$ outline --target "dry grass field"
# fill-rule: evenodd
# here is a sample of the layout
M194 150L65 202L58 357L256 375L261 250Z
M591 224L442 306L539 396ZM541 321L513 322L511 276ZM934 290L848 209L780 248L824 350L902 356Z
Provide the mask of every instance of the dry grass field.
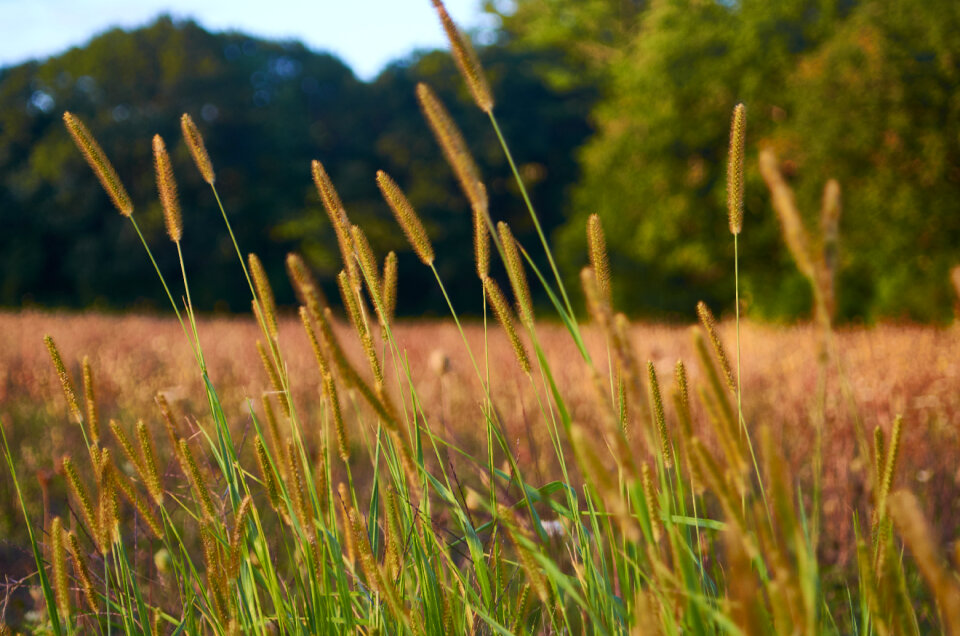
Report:
M960 433L956 426L960 412L960 335L954 329L884 325L873 328L849 328L836 333L849 397L835 368L828 377L825 437L822 555L826 562L846 567L853 556L853 516L870 502L864 461L857 456L854 417L859 417L869 435L877 425L888 431L896 414L903 414L905 422L897 484L916 492L944 542L953 538L960 519ZM114 417L129 426L143 418L159 440L164 433L153 396L163 392L189 427L211 426L203 387L182 331L173 319L130 315L58 314L29 312L0 314L0 415L18 455L18 470L27 488L36 493L36 475L55 493L66 489L56 471L58 456L83 446L76 426L69 422L67 406L41 338L53 334L74 377L79 378L81 357L91 357L103 422ZM809 494L817 372L815 333L811 326L775 327L746 323L742 329L743 411L751 430L769 424L789 461L796 485ZM479 383L453 322L400 322L394 332L418 384L416 390L431 426L462 449L483 457L485 440ZM560 478L539 402L548 399L542 383L532 389L499 327L491 322L487 333L493 400L503 420L517 460L538 484ZM205 317L197 325L210 372L238 440L251 432L250 408L261 414L261 395L271 388L254 345L259 331L251 319ZM559 326L540 326L540 337L574 420L589 427L597 425L597 398L568 334ZM319 427L321 390L313 356L298 319L281 319L280 337L300 418ZM687 361L693 386L699 381L688 327L637 323L631 331L637 359L652 361L666 385L678 358ZM7 564L29 557L15 500L7 479L0 483L0 526L6 539L1 551ZM370 432L354 409L366 409L361 400L345 397L345 415L356 445ZM364 360L355 336L344 324L339 333L360 369ZM484 326L474 323L465 329L474 351L483 351ZM587 328L586 341L596 360L606 357L599 334ZM734 324L725 322L720 331L729 348L734 341ZM708 428L695 403L695 426L708 438ZM35 513L40 514L40 499L32 498ZM363 482L362 471L353 476Z

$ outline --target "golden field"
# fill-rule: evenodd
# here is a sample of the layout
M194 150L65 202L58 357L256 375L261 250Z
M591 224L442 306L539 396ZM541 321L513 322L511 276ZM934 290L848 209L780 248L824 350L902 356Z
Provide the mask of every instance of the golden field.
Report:
M913 325L882 325L877 327L840 329L835 336L844 374L830 369L827 390L822 509L824 526L820 550L826 562L844 566L853 557L853 513L865 511L870 499L864 461L856 455L855 416L860 418L868 436L877 425L888 431L896 414L903 414L905 423L897 482L917 494L942 541L951 539L960 519L960 433L955 426L960 412L960 332ZM28 492L37 493L36 483L45 482L50 492L65 493L57 461L65 451L82 456L82 441L69 413L41 337L53 335L74 378L79 379L82 356L91 357L102 422L114 417L129 427L141 417L161 440L163 431L154 395L164 393L189 431L211 425L203 387L183 333L174 319L138 315L66 314L27 311L0 315L0 415L16 456L18 473ZM790 472L805 495L811 491L817 369L815 329L809 326L775 327L746 323L742 327L743 411L750 430L769 424L791 466ZM462 449L482 458L485 444L479 381L453 322L399 322L393 331L410 367L429 427ZM560 478L540 402L548 393L534 369L535 388L519 368L500 327L491 321L487 331L489 359L483 359L485 333L482 323L473 322L464 328L482 373L489 363L493 402L503 419L516 459L536 484ZM210 375L239 443L250 447L251 408L261 414L261 396L270 387L255 346L259 331L251 318L202 318L197 324ZM589 427L597 423L597 397L573 343L561 325L541 325L537 332L574 420ZM320 382L311 350L298 318L282 317L279 341L287 363L297 410L309 433L311 421L319 428ZM694 386L699 376L688 326L637 324L631 330L637 359L653 361L667 393L677 359L685 360ZM8 478L0 481L0 527L7 540L0 550L4 563L29 566L22 525ZM345 414L354 445L373 432L362 427L363 400L343 396ZM365 366L354 331L341 324L339 335L360 369ZM584 337L595 360L606 359L600 335L588 327ZM694 402L694 424L708 440L711 434L698 402ZM732 356L735 339L733 322L724 322L719 331ZM395 392L396 374L389 361L385 371ZM363 481L363 465L352 467L356 481ZM29 497L38 516L42 498ZM67 498L49 497L57 507ZM671 408L667 409L668 423L675 424Z

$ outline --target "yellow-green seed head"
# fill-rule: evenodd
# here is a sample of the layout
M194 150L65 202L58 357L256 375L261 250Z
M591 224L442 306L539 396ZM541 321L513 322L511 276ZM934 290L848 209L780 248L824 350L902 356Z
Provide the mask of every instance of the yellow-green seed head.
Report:
M599 215L591 213L587 225L587 232L589 259L597 280L597 284L602 298L612 308L611 287L611 274L605 237Z
M529 326L534 323L534 315L530 292L517 242L513 236L507 223L500 221L497 226L499 237L504 251L505 263L518 308L521 319Z
M120 213L128 217L132 216L133 210L133 204L113 166L95 139L80 119L68 111L63 116L65 125L72 138L99 180L102 186Z
M488 113L492 110L494 103L490 89L476 53L469 39L459 30L446 10L442 0L432 0L449 42L453 58L471 93L475 102L480 109Z
M278 333L275 298L268 278L260 260L255 253L249 253L248 258L248 263L262 314L268 332L273 340L277 341Z
M332 223L336 226L345 224L345 211L340 197L322 163L318 160L313 160L311 164L311 173L316 187L325 208Z
M71 380L52 336L46 335L44 341L59 379L71 413L77 423L83 422L83 416L78 399Z
M422 111L440 147L459 182L462 190L470 203L472 209L486 215L488 211L488 200L486 190L483 186L479 171L473 158L459 129L443 105L427 84L419 83L416 90Z
M215 174L203 138L191 117L187 114L183 114L181 118L181 128L183 137L198 170L203 178L208 184L213 185L215 181Z
M83 385L86 410L86 420L91 440L94 444L99 443L100 435L98 410L95 395L93 377L91 364L88 356L84 356L82 363Z
M163 138L159 134L154 136L152 144L153 148L157 187L159 196L163 210L167 232L172 241L179 242L182 237L182 217L177 192L177 188L170 159Z
M337 439L339 455L344 462L348 464L350 457L350 452L349 441L341 410L336 388L333 378L330 374L326 374L323 378L323 385L324 391L331 413L334 423Z
M494 280L489 277L484 277L483 284L489 301L498 320L506 333L517 358L518 362L525 373L529 373L531 369L529 359L525 348L516 331L511 310L501 290Z
M472 213L474 229L474 246L477 274L481 280L489 275L490 253L490 239L486 216L484 212L474 209Z
M731 126L727 175L727 192L729 225L731 233L737 235L742 231L744 188L745 120L745 107L741 102L734 109Z
M434 252L427 233L414 209L396 182L383 171L378 171L376 177L378 185L384 198L393 212L398 223L402 228L415 252L423 263L428 266L432 265L434 258Z
M397 254L391 250L387 255L384 261L382 280L382 296L385 318L388 323L392 322L395 315L397 298L398 272Z
M725 377L728 386L733 393L736 393L736 381L725 351L716 329L716 321L712 313L708 307L704 302L700 301L697 306L697 311L701 322L708 335Z

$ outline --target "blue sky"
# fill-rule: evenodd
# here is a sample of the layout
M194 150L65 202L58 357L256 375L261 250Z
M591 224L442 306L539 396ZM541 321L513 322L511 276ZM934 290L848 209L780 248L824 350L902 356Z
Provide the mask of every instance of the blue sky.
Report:
M386 63L417 48L433 48L445 45L444 37L429 0L35 0L0 0L0 23L3 27L0 39L0 67L55 54L75 45L81 45L96 34L114 26L128 28L145 24L161 13L193 18L211 30L235 29L270 38L295 38L314 49L330 51L343 59L364 79L372 78ZM481 11L482 0L444 0L449 12L462 28L475 29L480 38L493 27L492 18Z

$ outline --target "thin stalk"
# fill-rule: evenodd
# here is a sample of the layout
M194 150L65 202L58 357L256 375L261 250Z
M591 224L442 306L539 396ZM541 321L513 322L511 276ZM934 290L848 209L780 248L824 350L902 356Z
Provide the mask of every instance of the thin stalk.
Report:
M568 312L571 318L575 315L544 233L538 218L508 146L492 110L488 114L499 141L507 159L538 234L555 277Z

